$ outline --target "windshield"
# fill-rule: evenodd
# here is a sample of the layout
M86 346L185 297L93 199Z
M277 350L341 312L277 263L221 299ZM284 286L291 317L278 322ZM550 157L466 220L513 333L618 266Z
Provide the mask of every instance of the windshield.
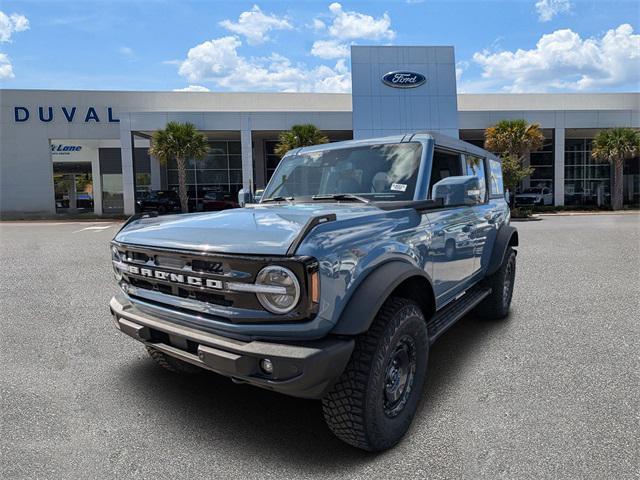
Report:
M263 201L278 197L298 199L304 197L344 194L351 194L375 200L413 200L422 150L421 143L398 143L392 144L371 145L306 153L283 158L263 194Z

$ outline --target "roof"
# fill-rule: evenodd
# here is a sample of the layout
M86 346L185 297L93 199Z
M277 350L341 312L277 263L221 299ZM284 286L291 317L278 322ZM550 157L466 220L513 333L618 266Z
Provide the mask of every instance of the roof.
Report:
M333 150L361 145L374 145L386 143L399 143L413 141L427 141L432 140L438 146L482 157L500 161L500 159L492 153L479 147L454 137L435 132L416 132L403 135L396 135L358 140L349 140L305 147L293 150L286 154L294 154Z

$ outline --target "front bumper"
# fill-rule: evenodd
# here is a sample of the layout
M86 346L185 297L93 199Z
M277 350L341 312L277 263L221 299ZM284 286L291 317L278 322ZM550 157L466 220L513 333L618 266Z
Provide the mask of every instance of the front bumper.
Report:
M290 343L257 341L240 341L178 324L143 313L130 303L118 296L111 298L110 309L118 329L129 336L170 356L232 378L234 380L297 397L319 399L342 373L354 349L354 340L328 337L320 340ZM269 359L273 365L273 373L267 374L260 369L261 359Z

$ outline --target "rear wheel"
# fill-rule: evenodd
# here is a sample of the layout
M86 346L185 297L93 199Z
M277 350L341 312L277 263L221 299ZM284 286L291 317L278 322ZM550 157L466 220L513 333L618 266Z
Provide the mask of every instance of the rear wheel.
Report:
M491 294L484 299L478 306L476 312L482 317L488 319L500 319L505 318L508 314L512 298L515 279L516 265L516 252L512 247L508 247L504 257L503 262L499 270L494 273L485 280L485 285L492 289Z
M336 383L322 401L324 416L328 426L337 437L349 444L368 451L378 451L390 448L400 441L409 427L417 408L425 382L429 344L425 319L418 304L408 299L390 298L383 306L368 331L357 338L354 351L347 367Z
M174 373L187 374L196 374L203 373L205 370L189 363L172 357L161 352L150 346L145 346L147 351L153 360L160 366L165 369Z

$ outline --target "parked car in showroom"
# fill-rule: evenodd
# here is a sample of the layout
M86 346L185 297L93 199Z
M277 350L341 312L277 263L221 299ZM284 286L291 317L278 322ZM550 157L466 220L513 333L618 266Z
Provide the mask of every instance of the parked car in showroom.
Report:
M533 187L524 189L521 193L516 193L515 200L516 205L537 205L535 206L553 205L553 195L551 189L547 187Z
M239 207L239 204L232 194L228 192L206 191L203 196L201 203L203 211L220 211Z
M253 202L255 203L259 203L262 198L264 191L264 189L256 189L253 196Z
M159 213L157 214L176 213L181 212L180 200L177 192L173 190L158 190L154 191L151 191L137 200L138 208L140 212L147 212L154 211Z
M116 235L110 246L114 272L120 291L109 304L117 329L144 344L150 356L164 369L186 374L206 369L243 383L294 396L321 400L327 426L339 439L368 452L388 449L400 441L409 428L423 394L430 347L443 333L473 309L481 317L495 320L507 317L514 289L518 233L510 223L510 211L503 188L500 158L461 140L437 134L416 133L382 138L342 142L294 149L283 157L257 205L248 193L241 192L239 209L161 218L151 214L133 216ZM447 239L452 239L456 246L447 250Z

